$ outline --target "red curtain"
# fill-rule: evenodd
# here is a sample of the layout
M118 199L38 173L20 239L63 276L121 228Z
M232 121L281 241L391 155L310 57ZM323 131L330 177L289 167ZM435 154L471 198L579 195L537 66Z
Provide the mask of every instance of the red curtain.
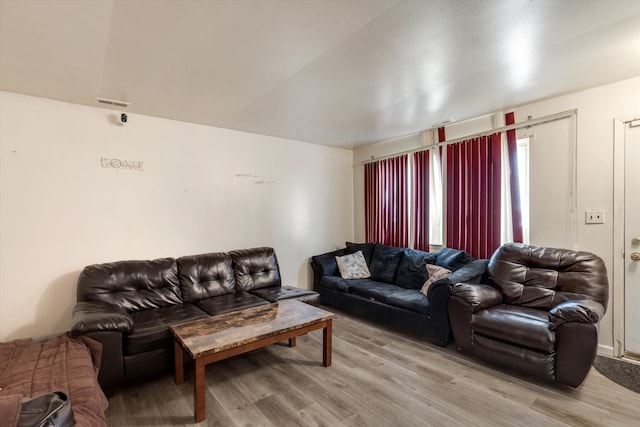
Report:
M465 250L477 258L489 258L500 245L500 215L501 139L499 133L488 136L476 138L447 146L447 169L446 173L447 209L447 224L446 243L447 247Z
M513 242L523 242L523 231L520 192L518 176L517 141L515 130L507 131L507 142L510 171L510 182L511 204L513 231ZM510 125L515 123L514 113L510 112L505 115L506 124Z
M413 229L414 248L429 252L429 163L430 151L420 151L413 154L413 195L412 199L413 205L414 231Z
M407 184L407 167L408 155L401 156L365 164L365 213L366 241L386 244L393 246L408 247L408 235Z

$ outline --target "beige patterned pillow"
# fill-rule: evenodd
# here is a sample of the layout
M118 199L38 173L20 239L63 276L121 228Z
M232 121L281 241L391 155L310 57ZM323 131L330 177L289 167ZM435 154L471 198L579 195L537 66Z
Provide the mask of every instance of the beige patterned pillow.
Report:
M341 256L335 256L336 260L341 276L346 279L369 278L371 275L362 252L363 251L358 251L352 254Z
M431 264L426 264L427 272L428 270L429 277L421 289L421 293L427 295L428 290L432 283L437 280L441 278L445 277L451 274L451 270L435 265Z

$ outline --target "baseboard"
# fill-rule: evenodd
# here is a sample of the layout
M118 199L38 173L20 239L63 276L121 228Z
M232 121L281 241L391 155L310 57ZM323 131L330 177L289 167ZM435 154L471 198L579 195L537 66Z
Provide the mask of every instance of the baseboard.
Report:
M598 344L597 350L597 354L603 356L613 357L614 356L613 347L611 346L607 346L600 344Z

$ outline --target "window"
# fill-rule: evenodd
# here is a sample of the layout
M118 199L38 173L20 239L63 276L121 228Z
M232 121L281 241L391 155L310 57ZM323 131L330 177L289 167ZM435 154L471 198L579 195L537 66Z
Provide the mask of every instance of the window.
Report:
M522 242L529 243L529 137L511 140L516 144L507 145L507 141L498 134L488 136L418 152L411 156L404 155L365 164L365 221L367 241L400 246L409 246L428 251L430 246L446 245L455 248L466 250L476 257L486 258L502 243L514 240L514 221L522 222ZM512 206L519 198L519 207Z
M520 204L522 217L523 243L529 243L529 149L530 137L517 139L518 178L520 194Z

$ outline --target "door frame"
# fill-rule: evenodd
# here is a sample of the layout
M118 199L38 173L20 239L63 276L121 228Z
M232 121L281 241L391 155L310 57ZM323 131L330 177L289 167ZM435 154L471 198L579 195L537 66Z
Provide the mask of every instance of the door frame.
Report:
M613 256L613 270L612 275L613 285L611 289L613 294L612 308L613 312L613 356L619 358L624 357L625 315L625 260L624 256L625 246L625 232L624 228L625 220L625 157L626 127L628 123L640 119L640 115L614 118L614 179L613 244L614 251Z

